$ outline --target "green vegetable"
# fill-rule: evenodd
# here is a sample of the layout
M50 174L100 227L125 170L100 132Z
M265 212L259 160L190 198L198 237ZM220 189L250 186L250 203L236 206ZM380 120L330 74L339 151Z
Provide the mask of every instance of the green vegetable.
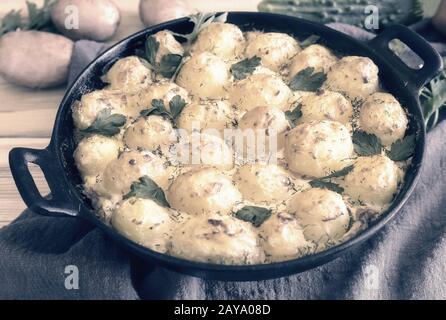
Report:
M175 95L169 102L170 111L166 109L163 100L159 99L153 99L151 103L152 107L148 109L141 110L140 114L141 116L158 115L166 117L173 121L182 111L186 105L185 100L179 95Z
M320 40L320 36L316 35L310 35L310 36L301 42L300 41L300 46L303 48L305 48L316 43Z
M289 87L294 91L300 90L305 91L317 91L322 85L325 81L327 77L324 72L318 72L314 73L314 67L307 67L296 74L289 83Z
M407 159L413 155L415 147L415 135L412 134L398 140L392 144L390 150L386 152L388 157L393 160L396 161L402 161Z
M343 169L333 172L330 174L324 177L318 178L311 181L309 183L312 187L317 188L327 189L338 193L342 193L344 190L342 187L335 183L331 181L331 179L336 178L342 177L346 175L353 170L354 166L350 165L351 166L344 167Z
M380 154L382 150L382 146L377 136L376 135L367 133L363 131L354 131L352 137L353 142L355 151L358 155L363 156L369 156L377 154Z
M176 36L186 39L187 42L186 45L191 45L197 37L199 33L213 22L226 22L227 16L227 12L226 12L218 16L214 13L198 13L193 15L189 17L189 21L193 23L194 25L192 32L188 34L172 33Z
M141 177L140 177L138 182L133 182L130 188L130 192L123 196L123 199L127 199L131 197L134 197L146 199L150 199L154 201L161 206L166 207L171 207L167 201L163 190L149 177L146 175Z
M42 30L47 31L56 32L56 30L50 16L51 9L52 5L57 1L54 0L45 0L43 6L39 9L36 4L28 1L26 1L28 15L27 19L22 18L20 10L13 10L6 14L0 21L0 36L8 32L14 31L18 29L25 30Z
M285 115L290 124L290 125L293 129L296 125L298 119L302 116L301 106L302 108L302 106L299 102L296 107L292 110L291 111L289 110L285 112Z
M146 40L145 45L145 50L144 55L148 62L147 66L156 73L160 74L167 78L172 78L176 72L180 65L183 57L177 54L167 54L161 57L161 59L159 63L156 62L156 56L159 49L159 43L153 36L149 36Z
M271 210L266 208L254 206L246 206L234 213L235 217L241 220L252 223L255 227L260 227L262 223L270 217L272 212Z
M428 85L423 88L421 92L421 103L423 108L425 123L428 129L432 129L437 123L439 118L439 113L440 109L446 105L446 72L444 69L441 74L430 81Z
M121 114L111 114L111 111L108 109L104 109L100 111L95 120L90 126L82 131L88 133L95 133L106 136L112 136L120 132L120 128L126 123L126 117Z
M245 78L249 75L253 73L256 67L260 65L261 59L261 58L257 56L253 56L252 58L247 58L236 63L231 66L230 70L236 80L241 80Z
M427 4L432 1L410 0L379 0L373 1L351 0L293 0L262 0L258 6L259 11L285 14L322 23L331 23L336 22L349 24L364 28L364 22L366 18L370 13L365 12L366 6L373 5L378 8L379 16L379 28L396 23L409 24L421 20L425 11L428 11Z

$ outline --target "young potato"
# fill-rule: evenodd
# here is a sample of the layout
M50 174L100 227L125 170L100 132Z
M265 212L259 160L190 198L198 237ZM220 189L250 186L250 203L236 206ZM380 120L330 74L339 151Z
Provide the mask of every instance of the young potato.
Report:
M229 99L232 105L243 111L248 111L259 106L270 106L278 108L282 110L286 109L288 106L288 101L292 95L292 92L288 86L284 83L280 77L268 74L254 74L242 80L235 82L229 90Z
M305 122L297 126L286 134L285 143L285 156L290 170L306 176L317 177L322 177L327 175L334 171L340 170L349 164L353 153L353 145L349 131L345 126L338 122L323 120L325 121L316 121Z
M74 45L72 41L62 36L50 33L37 31L17 31L4 34L0 38L0 75L6 80L14 84L31 88L45 88L57 86L66 82L68 74L68 70Z
M208 52L203 52L193 56L183 64L177 76L176 83L189 91L193 95L197 97L214 99L223 98L227 95L227 88L231 77L228 65L220 58Z
M103 173L101 181L95 191L101 196L109 198L113 198L117 196L123 196L129 192L131 184L138 181L140 177L147 175L158 184L161 188L167 188L168 183L169 173L165 166L165 161L156 155L148 151L138 151L132 150L121 153L118 158L110 162L106 167Z
M153 35L155 39L159 44L159 46L155 57L155 61L160 64L162 57L168 54L173 54L182 55L184 54L184 50L182 46L175 38L170 31L162 30Z
M327 73L329 69L337 60L336 56L328 49L321 45L315 44L309 46L294 56L291 62L289 69L290 70L289 75L290 79L296 75L299 72L306 68L310 67L314 68L314 72L322 72Z
M207 215L216 213L221 214L230 214L235 204L241 202L242 198L240 193L234 185L231 179L220 171L214 168L201 168L184 173L176 178L171 185L167 193L168 201L173 208L193 215Z
M178 95L188 103L190 102L187 91L183 88L172 82L164 80L161 81L156 82L145 88L140 92L129 99L129 103L126 110L127 115L133 118L137 118L142 110L151 108L151 104L153 99L159 99L163 100L164 105L167 110L170 111L169 103L174 96Z
M283 66L289 63L290 59L298 53L301 49L297 41L287 34L270 32L271 33L263 33L259 34L249 41L245 50L245 55L249 58L256 56L260 57L262 65L276 72L280 71Z
M105 41L111 38L117 31L120 21L120 12L118 7L110 0L97 0L93 1L85 0L59 0L52 6L51 15L51 19L58 30L68 37L76 40L81 39L88 39L96 41ZM74 19L78 20L78 24L73 24L72 28L67 28L67 23L76 21Z
M117 139L95 134L94 135L88 136L82 139L79 143L74 152L74 157L76 165L83 177L88 176L95 176L103 172L108 163L117 158L122 147L122 143Z
M300 100L302 116L298 120L299 123L314 120L326 120L337 121L347 126L353 114L353 109L351 103L341 93L325 90L320 90L315 93L311 92L304 96L302 96Z
M205 129L214 129L223 132L224 129L232 127L233 117L234 115L231 107L226 100L204 100L200 99L198 100L194 100L183 109L180 115L176 120L177 128L185 129L188 133L192 133L192 131L199 131Z
M344 57L330 67L330 69L327 74L327 79L324 84L325 88L334 91L340 92L344 94L352 100L363 100L367 98L367 96L377 91L379 87L378 68L369 57L349 56L348 57Z
M280 213L274 214L261 225L259 233L260 243L266 254L266 258L270 261L282 261L301 256L308 251L311 245L305 238L302 228L295 217L284 212L278 212Z
M176 229L172 238L172 247L169 253L175 256L194 261L206 262L222 264L251 264L260 263L264 258L259 246L255 229L250 223L242 221L231 216L211 214L212 215L203 215L194 217L187 221Z
M255 164L247 164L240 167L234 176L234 180L243 197L256 203L263 202L272 203L287 200L294 192L295 182L291 175L285 169L273 164L264 164L259 163ZM301 185L296 187L302 188L303 182Z
M396 141L403 138L405 134L408 122L407 116L404 110L394 96L388 93L377 92L369 96L361 107L359 117L359 124L360 128L369 133L375 134L384 146L389 146Z
M147 117L142 117L128 127L127 128L124 134L123 140L128 147L135 150L139 149L152 151L156 151L157 149L164 150L172 144L176 142L176 135L171 122L161 116L155 115L151 115Z
M181 138L176 149L171 148L171 152L175 158L179 161L179 163L185 166L201 167L205 166L214 167L223 170L229 170L233 168L234 164L234 152L231 146L230 146L218 135L194 132L189 136Z
M225 60L233 60L240 55L244 48L244 37L240 29L236 26L229 23L213 22L205 28L199 33L197 38L192 46L191 50L193 54L198 54L204 52L209 52Z
M170 215L169 209L161 206L152 200L132 197L119 203L112 214L111 220L112 226L127 238L137 243L155 251L162 253L166 253L175 224Z
M346 175L343 185L345 192L355 200L364 202L368 204L382 206L391 202L397 190L400 174L400 170L392 160L383 155L375 155L370 157L359 157L354 164L353 170Z
M136 92L148 86L152 81L152 73L150 69L145 66L141 58L134 56L130 56L117 60L110 69L101 79L105 82L110 84L109 89L113 89L131 93Z
M296 194L289 201L287 209L290 214L296 217L298 221L303 228L305 237L308 241L313 241L317 243L324 243L328 241L334 241L338 240L345 234L348 229L350 218L347 208L340 194L326 189L312 188Z
M80 130L88 128L96 119L98 115L102 110L109 109L112 114L126 114L126 106L128 102L128 99L126 95L120 91L112 90L97 90L83 95L80 101L72 105L72 115L76 128Z

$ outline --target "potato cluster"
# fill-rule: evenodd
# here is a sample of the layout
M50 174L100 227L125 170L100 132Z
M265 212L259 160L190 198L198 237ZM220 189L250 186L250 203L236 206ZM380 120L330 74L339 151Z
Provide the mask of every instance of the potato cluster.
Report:
M286 260L323 250L346 239L351 226L358 218L358 210L368 209L379 214L390 204L402 180L405 161L392 161L384 152L394 143L405 136L408 123L406 112L394 97L380 88L377 67L370 58L353 56L339 58L326 46L315 44L303 48L298 40L287 34L268 32L242 32L236 25L215 21L202 30L190 46L184 46L168 31L161 31L153 36L159 45L154 60L158 64L166 54L183 55L179 69L171 79L162 76L141 57L132 56L119 59L102 78L109 85L104 89L85 94L73 107L73 121L81 137L74 157L84 182L85 189L102 218L128 238L152 250L195 261L223 264L254 264ZM382 145L382 153L365 156L358 153L353 136L355 129L375 135ZM290 82L309 70L327 75L320 87L310 91L296 89ZM235 74L235 65L259 62L244 69L244 75ZM254 156L250 152L249 141L256 146ZM222 135L232 129L232 136Z

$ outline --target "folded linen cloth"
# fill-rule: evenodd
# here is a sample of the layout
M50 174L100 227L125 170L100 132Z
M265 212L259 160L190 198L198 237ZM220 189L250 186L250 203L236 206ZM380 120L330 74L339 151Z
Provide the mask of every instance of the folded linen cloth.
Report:
M442 121L428 136L427 153L420 180L410 199L395 219L373 238L351 252L323 266L300 274L273 280L253 282L230 282L208 281L180 274L144 263L123 250L96 228L79 219L43 217L27 210L14 222L0 230L0 298L7 299L214 299L446 299L446 180L443 173L446 169L446 146L443 141L446 134L446 122ZM99 53L106 47L102 44L89 41L78 41L75 46L70 72L70 82ZM330 26L364 40L370 39L373 35L355 27L335 24ZM438 42L435 47L444 52L444 45ZM72 279L77 275L79 283Z

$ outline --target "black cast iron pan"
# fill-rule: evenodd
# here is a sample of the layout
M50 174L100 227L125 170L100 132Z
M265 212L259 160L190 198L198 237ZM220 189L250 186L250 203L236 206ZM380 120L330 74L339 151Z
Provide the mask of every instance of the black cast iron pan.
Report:
M101 222L96 216L88 199L82 194L80 186L81 180L72 157L75 146L71 113L71 105L85 93L105 87L99 78L109 65L117 59L134 54L136 48L141 48L147 36L166 28L181 33L189 33L192 27L187 18L170 21L142 31L131 36L109 49L90 64L67 91L61 103L57 114L50 144L43 150L15 148L9 154L10 167L19 192L30 209L40 214L54 216L72 216L87 220L101 229L112 239L128 250L154 264L184 273L209 279L230 280L260 280L281 277L313 268L329 261L361 243L373 235L393 218L409 197L417 180L423 159L425 146L425 127L418 96L421 87L442 69L442 62L440 56L426 41L406 27L397 25L389 27L366 45L348 36L317 23L307 21L292 17L267 13L241 12L231 12L228 17L228 22L238 25L244 30L253 30L276 31L291 34L301 40L312 34L320 35L323 43L342 54L366 56L372 59L379 68L380 79L387 90L395 96L410 113L409 132L417 134L416 148L412 164L408 170L404 184L388 210L368 228L348 241L323 252L284 262L260 265L228 266L188 261L155 252L134 243ZM410 69L388 48L389 42L395 38L399 39L419 55L424 62L424 66L419 70ZM47 198L41 197L27 167L30 162L41 167L51 191L51 196Z

